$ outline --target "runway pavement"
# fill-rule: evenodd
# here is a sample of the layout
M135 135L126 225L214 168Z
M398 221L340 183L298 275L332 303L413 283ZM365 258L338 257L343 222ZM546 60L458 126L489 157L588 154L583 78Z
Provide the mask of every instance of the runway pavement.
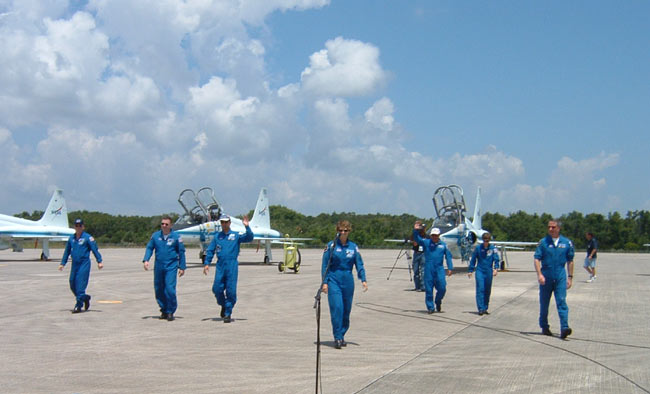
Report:
M322 250L302 250L301 273L279 273L277 265L262 265L262 254L246 248L240 258L238 297L231 324L223 324L211 289L214 266L209 277L203 276L196 250L188 250L188 271L178 284L179 308L174 322L161 321L154 297L152 271L143 271L141 261L145 249L102 249L105 268L99 271L94 263L87 292L93 296L89 312L70 314L75 300L68 287L69 266L64 272L57 271L58 261L37 262L41 250L0 251L0 393L310 393L316 390L316 320L313 300L319 285ZM326 297L322 304L321 393L649 393L650 383L650 254L599 254L597 281L586 284L587 274L582 268L583 253L577 253L574 287L568 292L569 318L573 333L567 340L538 334L538 290L531 252L509 252L510 270L495 277L489 315L477 316L474 295L474 280L468 278L462 262L448 281L448 291L443 304L444 313L427 315L424 304L424 293L413 292L406 260L401 258L389 278L398 250L361 250L368 276L369 292L362 293L358 280L346 349L334 349ZM560 332L554 300L549 315L552 331ZM282 258L282 250L274 250L275 261ZM52 251L54 259L61 257L62 249Z

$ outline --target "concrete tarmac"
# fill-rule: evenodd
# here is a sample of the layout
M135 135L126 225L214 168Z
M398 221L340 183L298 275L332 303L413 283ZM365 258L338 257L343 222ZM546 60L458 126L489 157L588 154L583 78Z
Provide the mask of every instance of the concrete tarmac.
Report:
M244 248L240 257L238 297L231 324L224 324L211 291L214 268L204 277L196 249L188 250L188 271L177 283L179 306L174 322L161 321L154 297L152 271L144 272L141 261L145 249L101 249L105 269L98 271L94 260L87 292L93 296L89 312L70 314L75 301L68 284L69 266L62 272L56 271L62 250L52 250L54 261L37 262L40 250L0 251L0 393L308 393L316 391L316 316L313 302L320 280L322 250L302 250L301 273L279 273L277 265L262 265L262 252ZM323 297L320 335L322 340L319 393L650 393L650 254L598 254L598 279L590 284L582 265L583 253L577 253L574 287L568 291L569 319L574 335L561 341L554 300L548 316L555 337L540 336L538 290L531 252L509 252L509 272L500 272L494 281L489 315L477 316L473 280L467 277L465 266L458 260L443 303L443 313L427 314L422 293L413 291L406 259L396 260L398 250L362 250L370 291L363 293L357 280L347 348L334 349L327 298ZM282 258L282 250L274 250L275 261Z

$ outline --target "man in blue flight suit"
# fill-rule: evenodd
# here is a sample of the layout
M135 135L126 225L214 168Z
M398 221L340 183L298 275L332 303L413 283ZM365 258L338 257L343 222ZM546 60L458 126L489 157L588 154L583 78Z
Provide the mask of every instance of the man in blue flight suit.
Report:
M413 273L413 279L415 286L415 291L424 291L424 284L423 277L425 261L424 250L423 246L418 244L411 236L411 241L413 244L413 257L412 261ZM421 237L426 237L426 225L419 221L415 222L421 224L419 232Z
M566 301L567 289L572 288L574 248L572 241L565 237L560 235L560 222L552 219L548 224L548 235L540 241L534 255L534 262L539 284L540 313L539 324L544 335L552 336L548 322L548 312L551 294L554 293L561 326L561 338L564 339L573 332L568 324L568 307Z
M335 348L340 349L347 345L344 338L350 326L350 316L354 293L354 279L352 273L353 266L356 268L358 279L361 280L364 292L368 290L364 265L357 245L348 239L351 229L351 224L346 220L337 222L337 237L335 241L330 241L323 254L322 261L322 291L328 295L328 301L333 334L335 341Z
M223 319L224 323L230 323L232 320L231 316L233 308L237 300L236 294L238 275L238 256L240 252L240 244L244 242L249 242L254 239L254 235L249 226L249 221L247 216L243 217L242 222L246 229L246 233L242 235L236 232L230 230L231 218L227 215L221 215L220 219L221 231L215 235L208 248L205 255L203 274L207 275L209 271L209 266L214 255L217 254L216 271L212 290L215 295L217 302L221 307L220 315Z
M420 236L419 231L421 226L418 222L414 225L413 236L414 240L424 248L425 260L424 280L425 292L425 302L429 315L435 311L442 312L441 304L446 292L446 280L445 276L451 276L453 268L452 255L445 242L440 240L440 230L435 227L430 230L430 239L425 239ZM447 270L445 271L442 259L446 259L447 265ZM433 289L436 288L435 301L435 310L434 308Z
M149 261L155 249L154 281L155 297L160 308L161 314L160 319L164 320L173 321L175 312L178 306L176 292L177 277L183 277L186 267L186 261L184 244L180 234L171 230L171 218L166 216L161 219L161 230L153 233L147 245L143 261L143 266L145 271L149 269Z
M471 278L473 272L476 270L476 302L479 315L488 314L488 309L493 277L497 275L500 260L495 246L490 244L491 235L486 231L482 236L483 243L476 246L471 257L468 269L468 277Z
M93 237L84 231L84 222L80 219L76 219L74 223L75 227L75 234L69 237L64 252L60 265L58 269L62 271L67 262L69 257L72 256L72 267L70 271L69 283L72 291L76 298L76 304L71 313L80 313L83 304L84 310L89 310L91 296L85 293L89 279L90 269L90 252L92 251L97 261L98 268L102 270L103 266L102 257L98 250L96 243Z

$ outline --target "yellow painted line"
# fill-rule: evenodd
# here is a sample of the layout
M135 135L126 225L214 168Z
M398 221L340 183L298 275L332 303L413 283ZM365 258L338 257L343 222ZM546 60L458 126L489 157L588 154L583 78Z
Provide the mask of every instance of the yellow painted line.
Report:
M0 267L5 267L8 265L4 264L0 264Z
M120 304L123 302L119 300L99 300L98 303L103 304Z

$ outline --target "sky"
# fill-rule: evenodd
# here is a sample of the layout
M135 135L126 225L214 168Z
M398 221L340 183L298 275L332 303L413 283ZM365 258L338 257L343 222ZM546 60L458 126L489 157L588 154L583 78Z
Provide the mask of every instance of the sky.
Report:
M440 185L459 184L464 190L468 210L473 210L477 188L481 186L482 212L566 214L573 211L603 213L650 209L650 23L650 1L589 1L317 0L0 0L0 164L4 170L0 182L0 211L7 214L44 209L54 189L63 188L69 210L86 210L128 215L152 215L183 211L177 201L180 191L210 186L227 213L238 215L253 209L260 189L267 186L269 201L308 215L336 212L409 214L433 218L432 194Z

